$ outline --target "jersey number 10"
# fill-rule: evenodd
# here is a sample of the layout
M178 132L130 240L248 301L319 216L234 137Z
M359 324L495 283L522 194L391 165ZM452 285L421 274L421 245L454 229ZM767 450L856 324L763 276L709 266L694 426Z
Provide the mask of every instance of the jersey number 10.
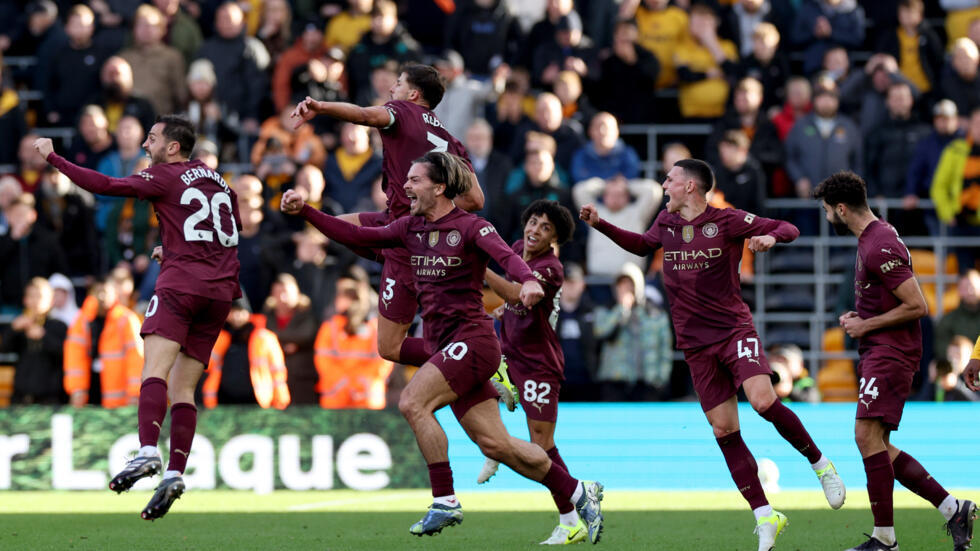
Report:
M230 195L225 192L216 192L209 201L206 195L199 189L191 187L186 189L181 196L180 201L182 205L189 205L195 202L200 204L200 208L186 219L183 226L184 238L187 242L199 241L214 242L214 234L217 234L219 243L225 247L232 247L237 246L239 239L237 226L234 220ZM231 220L231 233L225 233L222 229L220 210L222 206L227 207L229 219ZM198 224L205 221L210 215L214 231L198 229Z

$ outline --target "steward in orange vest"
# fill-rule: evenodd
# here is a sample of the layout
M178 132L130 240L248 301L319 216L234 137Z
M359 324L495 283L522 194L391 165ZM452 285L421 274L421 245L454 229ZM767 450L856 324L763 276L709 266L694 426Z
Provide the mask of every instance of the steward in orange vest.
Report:
M290 403L290 394L286 383L287 377L282 348L275 334L265 328L265 316L251 314L247 300L243 297L233 302L225 327L219 335L212 351L207 376L202 387L204 404L208 408L215 408L219 402L226 404L257 404L264 408L285 409Z
M108 281L93 285L76 318L68 330L64 346L64 388L69 395L71 404L78 407L88 404L100 404L106 408L113 408L136 404L139 394L144 359L139 317L132 310L118 303L115 285Z

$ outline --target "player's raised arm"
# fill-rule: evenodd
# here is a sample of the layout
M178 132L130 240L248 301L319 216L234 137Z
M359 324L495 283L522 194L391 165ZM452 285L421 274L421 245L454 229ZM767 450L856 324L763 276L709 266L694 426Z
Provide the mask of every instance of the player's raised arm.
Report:
M786 221L762 217L737 209L725 209L726 213L729 217L729 234L731 238L738 239L749 238L749 249L755 252L763 252L769 250L777 243L785 243L794 241L800 234L799 229L794 225Z
M378 106L362 107L348 102L338 102L318 101L308 96L303 101L299 102L290 115L295 121L294 128L298 128L303 124L318 115L325 115L351 123L380 128L386 128L395 122L395 117L385 106Z
M515 303L520 300L521 284L508 280L487 268L485 275L485 279L490 288L502 298L506 303Z
M148 180L138 174L122 178L113 178L93 170L78 166L54 152L52 141L48 138L39 138L34 143L34 149L50 164L56 168L81 188L93 193L114 196L145 197L146 189L140 189L148 187Z
M480 234L474 242L500 265L513 280L522 282L518 298L528 309L538 302L545 296L543 289L524 260L513 251L502 239L491 224L485 223L473 229Z
M582 207L580 211L580 219L584 221L588 224L608 237L615 243L626 251L638 256L645 256L654 252L659 246L651 246L644 237L644 235L626 230L620 228L603 220L599 217L595 206L591 204L587 204Z
M287 190L284 194L281 201L281 211L287 214L300 215L312 224L315 228L328 237L350 247L363 247L392 248L401 246L403 242L396 226L400 227L398 222L382 227L366 227L356 226L333 216L328 215L307 205L298 192L294 190Z

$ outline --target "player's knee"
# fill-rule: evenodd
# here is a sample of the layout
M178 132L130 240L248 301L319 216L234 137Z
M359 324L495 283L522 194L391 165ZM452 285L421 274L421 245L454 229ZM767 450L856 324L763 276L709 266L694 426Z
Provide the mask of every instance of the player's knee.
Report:
M713 432L716 439L722 438L731 434L738 431L739 427L726 424L719 424L717 425L712 425Z
M403 392L399 398L398 407L401 414L410 422L421 412L421 403L416 400L410 393Z
M773 394L765 393L759 393L761 394L749 396L749 400L753 408L757 413L761 414L768 410L774 403L777 398L773 392Z

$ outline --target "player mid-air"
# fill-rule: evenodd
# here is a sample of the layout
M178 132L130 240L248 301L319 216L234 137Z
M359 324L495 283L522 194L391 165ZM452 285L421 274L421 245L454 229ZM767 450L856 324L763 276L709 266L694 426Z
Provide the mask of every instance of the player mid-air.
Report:
M777 398L770 377L771 373L750 312L740 293L739 268L745 238L749 240L749 249L759 253L770 249L778 242L789 242L797 238L800 231L790 223L761 217L736 209L718 209L707 205L707 194L714 186L714 175L708 164L698 159L684 159L674 164L662 185L669 202L644 235L627 231L600 219L594 205L583 206L579 217L631 253L644 256L664 247L663 275L678 347L684 352L698 397L727 463L734 482L755 513L760 551L769 551L788 522L786 516L771 507L760 483L756 461L740 435L736 392L741 386L753 408L808 460L819 479L831 508L840 509L845 499L845 488L833 464L822 454L796 415Z
M403 187L412 163L429 151L448 152L464 158L472 186L453 200L463 210L474 211L483 207L484 197L474 175L463 145L447 131L432 110L440 103L445 91L445 84L437 70L429 65L408 64L403 67L396 83L390 91L390 100L382 106L361 107L350 103L317 101L308 97L297 105L291 115L298 126L318 115L325 115L349 122L378 128L383 146L383 187L387 196L387 210L380 212L368 212L343 215L341 219L358 226L383 226L409 214L410 202ZM411 365L421 365L429 356L420 338L405 338L418 308L412 264L404 248L385 250L379 298L378 352L385 359ZM362 249L354 249L360 254L374 258Z
M503 426L497 404L498 395L489 381L500 362L500 346L482 302L483 279L491 257L516 281L522 282L518 297L525 307L533 307L545 293L526 263L505 244L488 221L459 209L452 201L473 183L462 159L444 152L430 152L411 165L404 189L410 201L410 214L382 227L358 227L307 206L298 193L287 191L280 206L285 213L301 215L327 236L350 247L405 248L419 293L423 322L424 339L427 349L434 351L402 391L398 407L412 428L428 468L434 500L426 515L409 529L413 535L433 534L462 521L463 511L453 489L446 435L433 413L448 403L465 431L486 456L498 460L525 477L540 482L566 502L570 501L585 522L590 540L598 543L602 529L602 484L575 480L537 445L511 437Z
M144 341L145 359L138 405L138 434L141 447L137 455L108 484L117 493L130 489L137 480L161 472L162 464L157 444L169 401L171 417L169 464L160 483L141 516L149 521L164 516L185 488L181 475L185 469L196 427L197 415L193 394L235 297L241 297L237 251L240 222L237 197L220 175L198 160L189 160L197 136L187 119L171 115L160 117L150 130L143 145L152 166L126 178L114 178L77 166L54 153L51 139L41 138L33 144L38 153L82 188L96 194L137 197L151 202L158 217L165 255L141 331Z
M853 234L858 237L858 243L854 286L857 312L850 311L840 316L839 322L848 335L860 341L858 370L859 382L855 438L863 459L874 522L873 532L867 541L847 551L893 551L898 549L893 519L893 489L895 480L936 506L946 520L946 530L953 537L954 551L963 551L970 548L977 505L968 500L958 500L947 492L914 458L890 443L890 434L898 428L922 355L922 334L919 319L929 313L926 302L912 269L910 253L893 227L875 216L868 207L865 181L852 172L839 172L822 181L814 191L814 198L821 200L826 217L839 235Z

